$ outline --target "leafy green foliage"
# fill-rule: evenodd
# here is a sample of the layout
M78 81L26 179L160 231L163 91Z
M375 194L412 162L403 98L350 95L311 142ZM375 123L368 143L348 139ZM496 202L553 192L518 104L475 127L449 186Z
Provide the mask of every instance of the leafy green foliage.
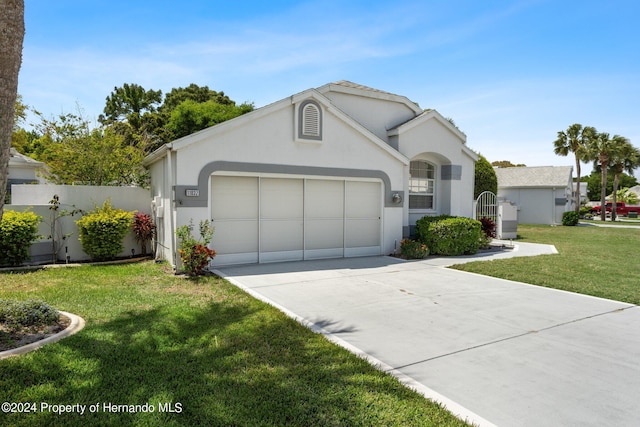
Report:
M475 254L478 250L480 246L481 232L482 234L480 221L461 217L452 217L445 215L438 217L424 217L416 222L416 231L420 242L426 244L432 254L451 256L470 254Z
M111 206L110 200L106 200L102 207L97 207L76 222L80 233L79 237L84 252L88 254L93 260L102 260L113 259L123 251L123 239L131 227L134 213L125 211L120 209L116 209Z
M407 239L402 239L400 247L400 252L403 257L407 259L423 259L429 255L429 249L425 244L415 240Z
M582 180L587 182L587 195L589 200L600 200L601 185L602 179L599 167L596 167L592 173ZM620 187L622 188L626 187L630 188L638 184L637 180L634 176L623 173L619 177ZM614 174L609 172L607 180L606 194L611 194L613 191L613 186Z
M625 187L618 190L616 196L617 194L617 202L623 202L629 205L636 205L638 202L638 197L637 193L630 191L630 189ZM609 198L613 197L611 193L608 197Z
M30 211L20 212L9 210L4 213L0 222L0 265L9 265L16 266L21 264L29 259L29 249L31 245L38 237L38 227L41 217Z
M580 214L579 212L571 211L569 212L564 212L562 216L562 225L565 226L575 226L579 223Z
M223 92L217 92L206 87L192 84L185 88L175 88L168 92L163 102L161 91L147 90L138 85L124 84L121 88L116 88L108 98L103 114L100 118L101 123L112 127L116 133L122 136L128 144L133 145L148 153L153 151L163 144L253 110L253 104L242 104L238 106Z
M186 100L181 103L172 111L165 128L171 133L172 139L176 139L206 128L234 118L253 110L253 106L245 104L238 106L234 104L221 104L214 101L208 101L200 103L192 100Z
M178 251L180 255L183 267L187 275L194 276L205 274L210 260L214 258L216 254L215 250L208 248L208 244L211 242L214 232L214 227L211 226L209 220L200 221L199 228L200 239L192 235L193 225L192 221L187 225L178 227L176 234L180 241L180 246Z
M136 241L141 244L141 251L142 255L146 255L146 243L151 240L155 237L156 227L154 223L152 218L146 213L139 212L134 214L132 226Z
M35 127L39 137L29 142L28 137L23 153L47 164L46 178L56 184L120 185L143 184L147 173L142 166L144 151L137 147L126 143L123 136L116 133L112 127L104 127L92 128L91 124L79 114L66 114L54 119L46 119L40 116L41 122Z
M475 165L474 199L478 197L483 191L490 191L497 195L497 177L494 168L484 156L479 155L479 159Z
M54 323L59 319L60 313L54 308L42 301L38 300L31 300L21 301L0 299L0 323L4 324L10 331L15 331L24 328L34 327L48 325Z

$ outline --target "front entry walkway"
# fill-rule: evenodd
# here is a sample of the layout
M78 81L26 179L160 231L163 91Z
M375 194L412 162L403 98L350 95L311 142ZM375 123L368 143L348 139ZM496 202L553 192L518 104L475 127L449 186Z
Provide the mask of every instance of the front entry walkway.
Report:
M220 268L217 273L261 299L269 302L338 343L363 356L427 396L443 403L454 413L480 425L519 426L582 425L640 425L638 398L640 394L640 313L637 306L443 268L452 258L408 262L389 257L360 258L308 261ZM538 245L518 245L511 255L533 255ZM551 248L542 248L541 253L550 253Z

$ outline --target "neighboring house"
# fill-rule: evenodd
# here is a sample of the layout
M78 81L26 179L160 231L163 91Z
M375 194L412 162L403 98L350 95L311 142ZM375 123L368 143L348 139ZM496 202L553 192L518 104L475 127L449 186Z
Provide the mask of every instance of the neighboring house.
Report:
M244 115L166 144L144 160L151 173L151 188L158 230L159 254L176 264L176 228L193 220L195 235L201 220L212 220L216 231L211 246L218 252L213 265L388 254L396 251L416 220L426 215L448 214L472 217L475 155L465 144L466 136L435 110L424 110L405 97L344 81L304 91Z
M640 185L637 185L629 188L629 192L631 192L637 195L639 202L640 200Z
M580 201L581 205L584 204L589 201L588 198L587 194L588 190L588 183L583 181L584 182L580 182ZM572 188L572 200L575 200L575 192L577 187L577 183L573 181Z
M18 152L15 148L11 147L10 150L10 158L8 166L8 174L6 199L6 203L9 204L11 199L11 185L16 184L24 184L43 183L46 181L40 177L40 173L44 170L45 166L44 164Z
M510 201L518 206L518 222L522 224L561 224L563 212L573 210L574 203L572 198L573 186L572 176L573 168L569 166L547 166L545 167L525 167L499 168L495 169L498 181L498 196Z

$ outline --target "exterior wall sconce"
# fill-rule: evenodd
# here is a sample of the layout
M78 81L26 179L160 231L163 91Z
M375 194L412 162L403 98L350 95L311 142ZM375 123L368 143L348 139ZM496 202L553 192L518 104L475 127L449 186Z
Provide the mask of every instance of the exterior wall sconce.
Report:
M398 193L394 193L392 196L392 201L394 204L398 204L402 203L402 196Z

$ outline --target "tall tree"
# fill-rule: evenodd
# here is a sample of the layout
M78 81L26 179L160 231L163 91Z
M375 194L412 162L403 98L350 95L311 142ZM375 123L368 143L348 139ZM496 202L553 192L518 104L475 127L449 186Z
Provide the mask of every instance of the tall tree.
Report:
M573 153L575 158L576 172L577 177L576 181L578 184L576 187L574 208L577 213L580 209L580 187L579 183L581 180L581 162L588 161L588 154L587 147L592 139L594 139L597 133L595 128L587 126L583 128L581 124L576 123L569 126L566 131L558 131L557 138L554 142L554 154L566 157L569 153Z
M501 160L499 161L495 161L491 162L491 165L495 167L503 168L522 167L526 167L526 164L515 164L508 160Z
M145 118L149 124L151 132L155 137L152 144L147 151L152 151L166 143L194 132L254 110L253 104L245 103L238 105L225 94L211 89L207 86L200 86L193 83L186 87L173 88L166 94L163 104L159 107L157 112L148 114Z
M616 156L616 152L623 144L629 141L625 138L616 134L612 139L609 133L604 132L602 133L597 133L595 137L590 140L587 149L587 156L592 159L601 170L601 188L600 195L601 206L606 206L607 182L607 173L612 157ZM601 220L606 221L606 209L601 209Z
M25 31L24 20L24 0L0 0L0 136L0 220L2 219L8 175L8 165L10 157L11 138L14 127L15 106L17 95L18 77L22 59L22 49Z
M589 200L599 200L600 198L602 177L599 165L595 165L591 174L582 179L587 182L587 193ZM629 187L628 188L638 185L638 181L633 175L629 175L625 173L621 173L619 180L619 188ZM606 197L609 198L613 190L613 175L609 169L606 192L609 196Z
M640 166L640 151L625 138L621 138L620 142L610 159L610 169L614 176L612 206L612 220L615 221L617 216L616 208L620 177L622 173L626 171L630 174L632 174L634 170Z
M113 92L106 99L106 104L102 115L100 115L99 120L103 125L108 125L112 126L116 132L124 136L126 141L132 145L137 145L143 148L150 143L150 136L147 131L145 124L145 114L155 112L162 101L162 91L146 90L142 86L135 84L129 84L125 83L122 87L115 87Z
M494 169L487 159L483 155L479 154L479 158L475 165L474 194L474 199L478 197L483 191L490 191L497 195L498 187L497 176Z
M144 184L144 169L141 164L145 153L141 148L127 143L122 135L109 126L104 126L92 129L88 121L79 115L67 114L51 120L43 119L35 128L41 136L35 143L41 149L35 158L47 164L47 179L58 184L121 185Z
M173 139L184 137L198 131L234 118L253 110L253 106L246 104L241 104L239 107L234 104L220 104L212 100L200 103L190 100L186 100L181 103L172 111L165 128L171 135Z
M219 104L228 105L235 105L235 102L223 93L212 90L207 86L200 86L192 83L185 88L174 88L166 94L165 99L162 105L158 110L162 112L170 112L183 102L189 100L199 103L203 103L209 101L213 101Z

